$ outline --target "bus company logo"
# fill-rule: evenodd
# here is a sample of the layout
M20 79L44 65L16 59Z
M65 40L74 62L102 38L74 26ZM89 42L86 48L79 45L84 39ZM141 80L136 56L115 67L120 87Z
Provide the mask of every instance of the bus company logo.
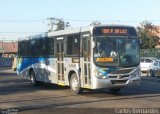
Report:
M117 76L117 79L121 79L123 77L121 76Z

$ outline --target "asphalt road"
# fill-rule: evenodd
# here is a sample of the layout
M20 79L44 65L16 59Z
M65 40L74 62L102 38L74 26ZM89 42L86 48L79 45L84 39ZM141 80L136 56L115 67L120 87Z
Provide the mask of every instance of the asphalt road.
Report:
M160 113L160 81L154 81L160 79L149 77L143 77L140 86L132 86L124 88L117 94L113 94L108 90L98 90L90 91L92 90L85 91L80 95L73 95L68 87L62 87L54 85L48 84L43 84L37 87L33 87L28 80L23 79L17 76L15 72L14 72L9 68L0 68L0 113L7 114L11 114L9 113L15 112L19 114L54 114L58 113L69 114L98 114L121 113L132 113L137 111L141 111L147 110L147 113L151 111L155 111L155 113Z

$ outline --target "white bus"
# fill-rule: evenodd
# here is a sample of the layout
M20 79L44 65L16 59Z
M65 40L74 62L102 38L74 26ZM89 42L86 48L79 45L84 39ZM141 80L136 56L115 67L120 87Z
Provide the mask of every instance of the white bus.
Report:
M57 31L52 32L44 34L27 37L23 40L19 40L18 45L17 74L30 80L33 85L36 85L40 82L51 83L66 86L70 86L72 93L79 94L84 88L91 89L96 89L107 88L114 92L118 92L122 88L129 85L140 85L140 66L139 68L140 61L140 57L139 52L140 46L138 37L135 28L131 26L115 25L97 25L99 26L80 27L80 28Z

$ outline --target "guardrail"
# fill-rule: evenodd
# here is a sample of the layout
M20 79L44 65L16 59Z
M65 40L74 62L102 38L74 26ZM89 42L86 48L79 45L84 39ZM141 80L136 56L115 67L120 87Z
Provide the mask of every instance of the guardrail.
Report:
M12 59L10 58L0 58L0 67L11 67L12 65Z

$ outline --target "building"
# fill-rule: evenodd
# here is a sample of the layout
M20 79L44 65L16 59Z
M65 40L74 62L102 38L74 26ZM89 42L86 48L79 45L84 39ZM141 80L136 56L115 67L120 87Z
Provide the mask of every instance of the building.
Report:
M7 57L7 58L11 57L17 53L18 45L18 43L16 42L10 42L0 41L0 57Z

